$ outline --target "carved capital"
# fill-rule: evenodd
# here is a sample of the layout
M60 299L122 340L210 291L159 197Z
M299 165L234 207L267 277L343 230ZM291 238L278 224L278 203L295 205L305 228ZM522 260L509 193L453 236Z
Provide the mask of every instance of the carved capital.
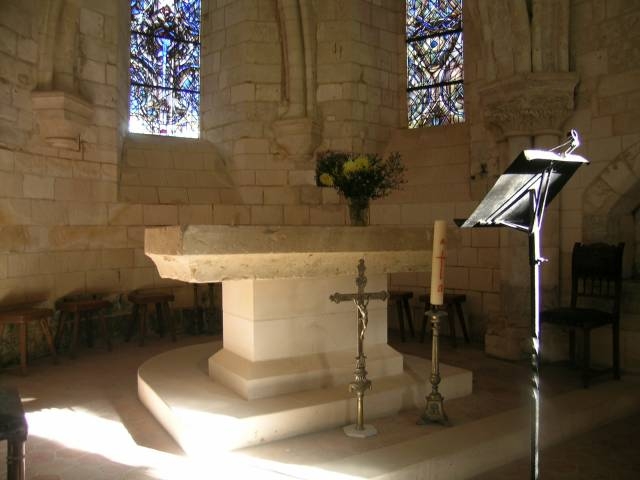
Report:
M479 89L483 109L485 122L499 130L502 136L507 137L522 135L533 136L548 134L561 135L563 125L574 110L574 90L578 80L577 74L571 72L555 73L538 72L534 73L519 74L504 80L493 82Z
M77 96L63 91L33 91L31 94L32 106L40 131L40 136L52 147L78 151L80 147L80 136L83 130L90 124L93 114L93 106Z

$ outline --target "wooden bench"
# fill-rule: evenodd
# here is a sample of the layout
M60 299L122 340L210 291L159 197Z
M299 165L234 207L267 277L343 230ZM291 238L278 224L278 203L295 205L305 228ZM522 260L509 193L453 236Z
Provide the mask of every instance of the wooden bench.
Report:
M462 329L464 338L466 343L470 343L469 337L467 331L462 307L462 303L466 301L466 295L462 294L449 294L445 293L444 295L443 302L448 314L450 337L454 347L457 345L455 323L454 316L454 308ZM431 308L430 298L429 294L419 296L419 301L424 303L424 310L425 314L423 318L421 337L421 342L424 342L426 332L427 320L426 312Z
M53 310L48 308L40 308L24 306L16 306L0 311L0 337L2 337L6 325L12 324L19 326L18 339L19 337L20 365L22 374L26 376L27 370L27 359L28 355L27 348L27 327L30 322L38 322L51 353L55 364L57 361L56 351L53 340L50 325L50 320L53 316Z
M25 459L26 455L25 444L27 440L28 428L21 401L17 391L12 388L0 387L0 440L7 440L7 480L25 480L26 464Z

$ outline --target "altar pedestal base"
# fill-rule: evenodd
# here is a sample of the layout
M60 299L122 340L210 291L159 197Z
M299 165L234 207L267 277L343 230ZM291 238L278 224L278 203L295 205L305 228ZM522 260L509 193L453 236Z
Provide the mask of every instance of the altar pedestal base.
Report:
M355 398L348 390L348 383L326 388L315 389L248 401L208 376L207 360L221 345L217 342L176 349L154 357L143 364L138 371L138 391L140 399L189 456L207 457L215 452L226 451L355 423ZM366 398L367 421L375 426L375 419L389 416L410 408L423 409L431 362L414 357L405 357L405 368L401 374L378 378ZM471 394L472 372L441 364L443 379L440 389L447 400Z
M354 358L356 354L356 313L352 302L337 304L329 300L330 295L338 291L354 290L354 276L341 276L277 279L223 281L223 314L224 348L209 359L209 374L216 381L248 400L346 384L353 380ZM372 302L369 306L369 320L366 335L366 347L368 378L372 380L387 376L400 375L403 371L402 355L387 345L387 302ZM368 276L367 291L386 290L387 280L385 273Z

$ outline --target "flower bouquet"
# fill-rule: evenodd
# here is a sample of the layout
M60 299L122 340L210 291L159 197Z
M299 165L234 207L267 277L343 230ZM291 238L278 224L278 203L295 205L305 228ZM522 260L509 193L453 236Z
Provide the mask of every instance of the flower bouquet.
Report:
M351 225L366 225L368 209L370 200L386 196L391 190L399 188L401 184L405 182L403 176L405 169L401 162L401 157L399 153L392 153L385 159L376 154L356 154L344 152L324 151L317 154L316 175L316 185L334 188L348 200Z

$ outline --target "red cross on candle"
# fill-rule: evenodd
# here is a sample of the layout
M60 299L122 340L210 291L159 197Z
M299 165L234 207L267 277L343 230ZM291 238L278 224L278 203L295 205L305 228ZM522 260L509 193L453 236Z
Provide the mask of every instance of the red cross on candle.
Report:
M439 278L442 279L443 279L444 273L445 261L446 257L444 253L444 251L443 250L440 254L440 256L434 257L440 260L440 265Z

